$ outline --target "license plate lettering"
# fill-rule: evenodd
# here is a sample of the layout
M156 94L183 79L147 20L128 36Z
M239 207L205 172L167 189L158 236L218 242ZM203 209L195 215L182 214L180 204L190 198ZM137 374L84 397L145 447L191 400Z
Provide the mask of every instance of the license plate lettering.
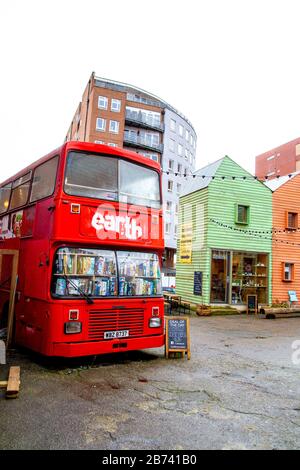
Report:
M104 332L104 339L108 339L121 338L128 337L129 335L129 330L121 330L119 331L112 331Z

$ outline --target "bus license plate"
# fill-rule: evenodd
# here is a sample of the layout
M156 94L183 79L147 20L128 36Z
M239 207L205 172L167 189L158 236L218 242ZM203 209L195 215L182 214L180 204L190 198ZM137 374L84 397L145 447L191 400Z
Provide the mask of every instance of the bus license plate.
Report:
M129 335L129 330L123 330L119 331L112 331L104 332L104 339L122 338L130 336Z

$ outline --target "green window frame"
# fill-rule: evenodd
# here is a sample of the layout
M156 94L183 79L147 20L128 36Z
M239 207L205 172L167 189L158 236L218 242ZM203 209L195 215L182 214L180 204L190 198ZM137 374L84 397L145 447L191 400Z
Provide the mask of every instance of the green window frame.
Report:
M238 203L235 207L235 223L237 224L248 225L250 222L250 206L245 204L243 204Z

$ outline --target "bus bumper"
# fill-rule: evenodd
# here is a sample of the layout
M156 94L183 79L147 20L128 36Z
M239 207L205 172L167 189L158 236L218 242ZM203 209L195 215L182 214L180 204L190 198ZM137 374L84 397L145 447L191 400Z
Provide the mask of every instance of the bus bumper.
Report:
M78 342L70 343L53 343L51 356L70 357L76 357L94 355L108 354L116 352L122 352L133 350L137 350L160 347L164 345L165 341L165 334L160 335L138 338L127 339L125 338L121 340L119 339L115 340L103 341Z

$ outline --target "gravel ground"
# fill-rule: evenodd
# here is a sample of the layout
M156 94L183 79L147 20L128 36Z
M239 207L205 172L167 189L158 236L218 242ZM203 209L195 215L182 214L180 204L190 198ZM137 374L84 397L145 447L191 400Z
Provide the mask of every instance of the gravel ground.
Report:
M160 450L201 449L300 449L300 366L292 362L292 342L300 339L300 318L265 320L243 315L222 317L191 317L191 360L181 359L165 359L163 348L159 349L72 360L46 360L30 353L22 351L11 351L8 358L10 364L21 365L21 388L19 398L14 400L6 400L2 391L0 397L0 449L103 449L107 450L144 449Z

